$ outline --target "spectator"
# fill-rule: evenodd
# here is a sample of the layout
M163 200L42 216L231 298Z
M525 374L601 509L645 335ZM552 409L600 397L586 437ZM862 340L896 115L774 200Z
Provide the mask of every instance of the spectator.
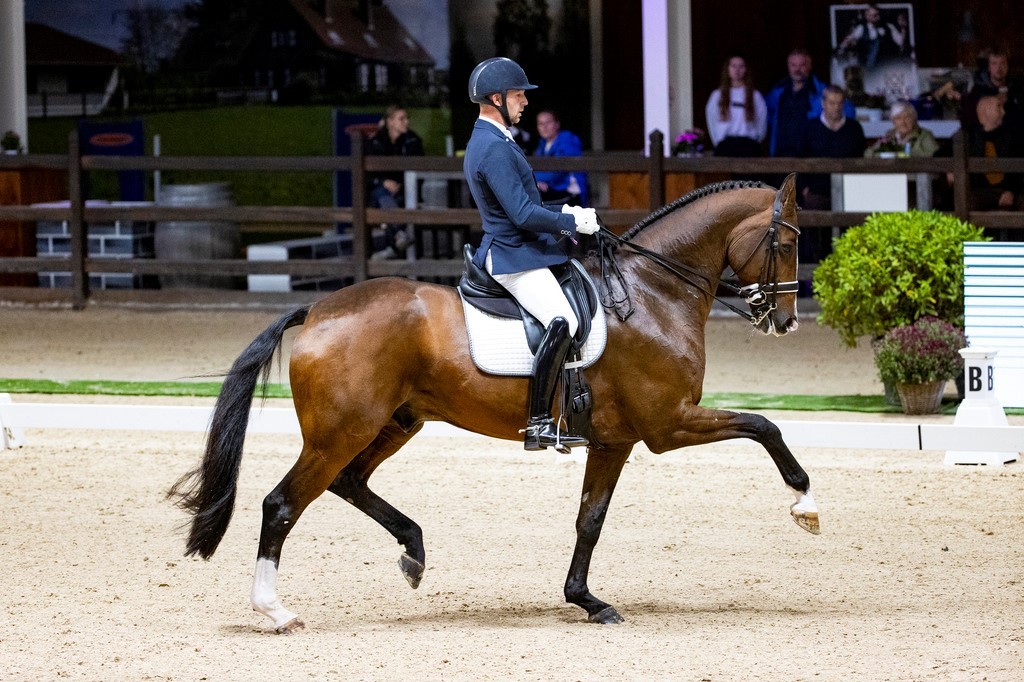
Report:
M821 97L826 85L811 73L812 60L806 49L796 48L787 57L788 76L777 83L765 98L770 130L769 154L776 157L797 157L801 155L810 122L819 118L821 114ZM844 106L844 115L852 120L855 116L854 105L847 101Z
M570 204L574 206L584 206L587 202L587 178L584 173L560 171L540 171L533 173L543 202ZM568 130L562 130L560 120L553 110L542 110L537 114L536 121L538 133L540 140L534 152L534 156L582 156L582 145L578 136Z
M846 99L844 91L836 85L830 85L825 88L821 100L822 112L818 119L810 122L801 155L810 158L824 157L829 158L840 158L859 157L863 155L866 145L863 129L859 122L845 114ZM831 210L831 183L829 174L807 174L802 177L800 192L804 208L815 210Z
M985 69L981 71L964 105L964 127L968 130L972 129L977 122L976 116L978 101L985 96L998 96L1002 101L1005 111L1005 124L1019 132L1024 126L1024 85L1018 80L1009 78L1009 59L1008 50L1000 48L991 48L989 52Z
M870 147L863 154L868 157L876 157L886 151L895 151L902 152L911 157L933 157L939 149L939 145L933 134L929 130L922 128L919 124L915 108L906 101L893 103L889 111L889 117L893 127L889 130Z
M391 105L385 111L385 115L376 134L370 139L367 149L367 155L396 156L424 156L422 139L409 128L409 119L406 110L396 105ZM404 207L403 174L399 171L376 173L371 178L370 203L372 207L383 209L392 209ZM390 224L385 227L385 248L373 254L373 258L396 258L402 256L412 240L401 224Z
M997 158L1018 157L1024 155L1021 142L1017 132L1005 123L1005 109L999 95L987 95L978 100L976 111L977 123L969 137L969 154L973 157ZM990 172L971 175L971 210L1021 210L1024 205L1021 198L1022 176L1016 173Z
M756 157L762 155L761 144L767 133L767 108L763 97L753 86L752 76L743 57L733 55L723 64L719 88L712 92L707 102L705 111L708 129L717 156L732 157Z

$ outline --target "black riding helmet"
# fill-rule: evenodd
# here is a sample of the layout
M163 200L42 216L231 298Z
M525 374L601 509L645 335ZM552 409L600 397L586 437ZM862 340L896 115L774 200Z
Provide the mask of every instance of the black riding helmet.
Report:
M503 57L497 57L483 61L476 66L470 76L468 83L468 92L470 100L476 103L495 106L489 99L490 94L501 93L501 105L496 107L501 114L506 126L512 126L508 112L506 99L508 90L528 90L538 88L530 83L523 69L513 60Z

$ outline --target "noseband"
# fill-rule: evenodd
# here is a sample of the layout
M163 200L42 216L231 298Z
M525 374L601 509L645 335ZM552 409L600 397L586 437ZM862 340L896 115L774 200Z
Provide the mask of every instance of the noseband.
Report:
M778 282L778 267L779 249L778 230L780 226L794 230L796 234L800 234L799 228L781 218L781 192L775 198L772 218L768 229L743 264L738 270L742 270L753 257L761 244L765 244L766 256L760 272L759 282L740 287L730 283L721 284L741 297L753 309L751 314L732 308L751 322L756 327L772 312L777 308L777 296L781 294L798 293L799 281Z
M601 302L605 308L614 309L620 320L625 321L634 311L622 274L615 259L614 250L617 245L625 246L663 267L757 326L777 307L777 296L781 294L798 293L799 281L778 282L779 241L778 236L779 227L790 228L799 236L800 228L781 218L782 206L781 193L777 193L773 208L773 214L767 230L738 270L742 270L758 251L760 245L765 244L766 257L761 269L759 282L743 286L733 282L721 281L720 285L743 299L751 308L752 312L745 311L718 297L715 291L710 290L710 283L705 276L684 263L649 250L624 239L607 229L603 224L597 234L602 275L606 290ZM613 294L614 287L623 293L618 297ZM693 280L693 276L699 277L704 283Z

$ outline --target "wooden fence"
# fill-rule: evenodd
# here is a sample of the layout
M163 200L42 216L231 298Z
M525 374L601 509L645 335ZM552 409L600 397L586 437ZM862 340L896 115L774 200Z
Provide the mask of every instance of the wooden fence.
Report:
M461 172L462 159L445 157L366 157L363 138L354 132L350 157L126 157L81 155L76 133L71 133L68 155L0 155L0 176L6 171L45 170L67 171L67 207L0 205L0 231L4 222L68 221L71 239L70 257L59 266L71 273L71 288L55 289L21 286L0 286L0 301L66 303L79 310L91 300L99 301L193 305L212 304L275 305L309 300L322 296L323 292L256 292L208 289L91 291L89 273L130 273L136 276L189 275L279 275L340 278L356 282L387 275L422 278L457 277L462 270L461 259L376 260L372 258L371 226L383 223L480 227L479 213L474 208L381 210L368 207L366 200L367 173L387 171ZM1024 158L1006 159L968 158L963 133L956 133L952 157L879 159L663 157L611 152L591 153L581 157L539 158L531 160L537 170L568 170L599 174L635 173L647 178L647 205L639 208L597 207L606 224L630 225L666 203L666 180L674 174L701 173L780 175L787 173L891 173L953 175L953 214L988 228L1024 228L1024 213L1012 211L971 212L969 174L998 171L1024 173ZM183 260L96 257L88 253L87 224L114 220L149 221L223 221L288 226L351 223L352 255L318 260L254 261L239 259ZM88 171L164 171L348 171L351 175L352 207L270 206L87 206L83 178ZM867 216L866 212L804 211L799 214L800 227L822 229L860 224ZM28 256L0 256L0 280L9 273L38 273L56 269L54 259ZM662 134L656 131L651 136L651 149L662 149Z

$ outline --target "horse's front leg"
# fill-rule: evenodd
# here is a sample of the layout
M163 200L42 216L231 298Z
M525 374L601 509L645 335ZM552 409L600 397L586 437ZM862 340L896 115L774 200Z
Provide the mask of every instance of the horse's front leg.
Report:
M810 490L809 477L797 461L782 438L781 432L775 424L761 415L709 409L690 405L679 417L674 430L653 438L644 438L651 451L658 452L738 438L748 438L762 445L774 461L785 483L797 499L790 507L792 518L803 529L813 534L820 534L818 509Z
M588 454L579 511L576 524L577 539L564 589L566 601L577 605L586 610L591 622L606 624L622 623L623 619L614 607L598 599L589 591L587 580L592 555L599 538L609 504L623 466L629 455L631 448L613 449L600 449L590 447Z

